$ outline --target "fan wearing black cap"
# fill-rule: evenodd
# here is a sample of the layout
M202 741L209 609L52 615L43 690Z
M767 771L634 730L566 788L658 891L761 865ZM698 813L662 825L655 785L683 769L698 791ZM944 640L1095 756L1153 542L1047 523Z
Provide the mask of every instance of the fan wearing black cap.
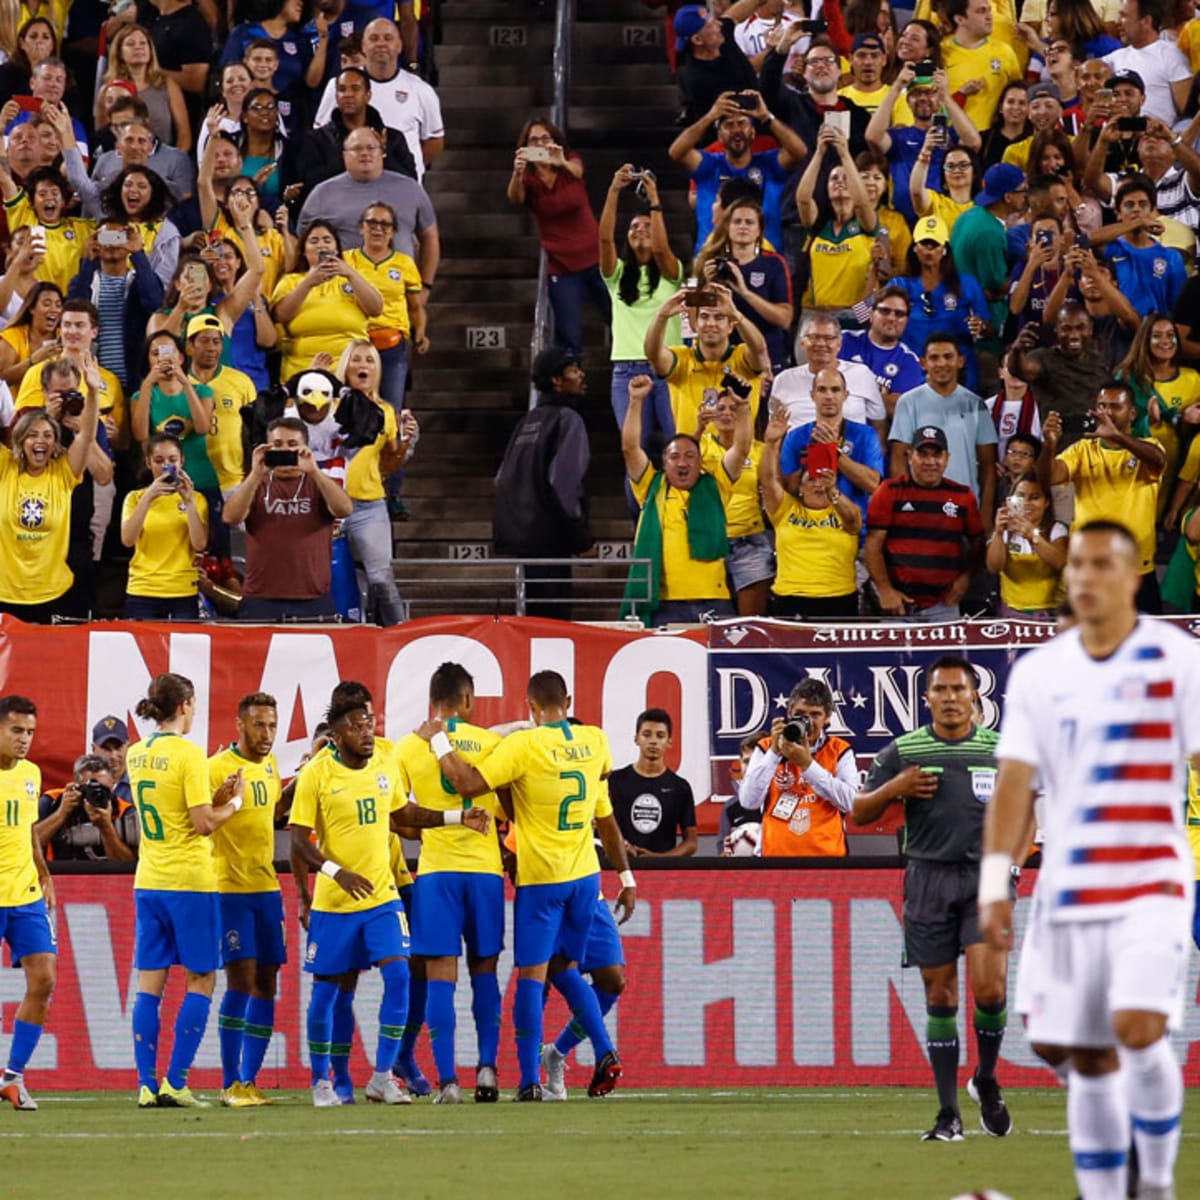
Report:
M883 71L888 61L887 47L882 37L878 33L862 32L854 37L850 57L851 83L840 88L838 94L842 97L850 100L872 115L888 94L889 86L883 79Z
M870 498L865 560L883 614L920 623L959 620L959 603L965 594L982 549L983 526L975 496L970 487L944 478L950 452L944 429L928 425L917 430L908 454L908 474L885 480Z
M1165 27L1173 22L1173 10L1162 0L1124 0L1121 9L1122 32L1126 45L1104 56L1116 77L1125 74L1139 76L1145 98L1144 108L1146 115L1155 117L1173 126L1187 105L1192 83L1192 72L1187 58L1175 43L1161 36Z
M584 483L590 460L590 447L584 420L574 406L586 391L586 376L575 353L560 346L543 350L534 360L531 379L538 392L538 404L521 419L511 436L495 481L494 546L499 555L526 559L569 558L587 554L592 548ZM529 565L525 567L527 615L571 619L571 566L561 564Z
M1139 132L1132 128L1121 129L1120 119L1132 120L1135 127L1145 102L1145 85L1140 75L1131 69L1112 73L1103 84L1111 93L1111 100L1095 99L1088 109L1088 122L1076 138L1074 145L1077 167L1085 171L1085 182L1092 169L1091 158L1100 153L1103 172L1118 174L1138 170L1141 164L1138 155ZM1100 152L1102 130L1111 124L1115 125L1119 135L1114 141L1111 137Z

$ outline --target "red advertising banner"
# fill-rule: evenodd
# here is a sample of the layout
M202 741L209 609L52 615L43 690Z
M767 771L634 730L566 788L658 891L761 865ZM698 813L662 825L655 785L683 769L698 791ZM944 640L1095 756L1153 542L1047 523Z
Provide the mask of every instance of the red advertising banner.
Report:
M925 1005L918 971L901 969L900 874L897 870L724 870L641 871L638 909L623 931L629 987L610 1017L630 1087L931 1085L924 1053ZM28 1072L32 1089L134 1089L130 1014L134 995L132 878L128 876L60 876L58 885L59 981L47 1030ZM277 1028L261 1079L266 1086L303 1087L309 1083L303 1017L309 993L290 881L285 879L291 961L281 970ZM1014 1015L1004 1047L1000 1078L1009 1085L1053 1085L1055 1076L1037 1065ZM361 1086L370 1069L363 1045L373 1049L381 984L377 971L362 975L355 1009L361 1027L351 1066ZM511 1018L514 971L507 950L499 965L505 1000L500 1072L505 1087L516 1080ZM216 1013L223 985L220 981L192 1083L209 1090L220 1085ZM468 1082L475 1062L469 985L459 986L457 1059ZM1 1053L5 1051L23 984L21 971L0 971ZM1200 1015L1195 1006L1197 961L1193 955L1189 1008L1178 1046L1182 1055L1200 1035ZM165 1069L181 984L176 980L165 1002L159 1073ZM591 1073L585 1045L568 1071L568 1087L583 1088ZM975 1059L967 996L959 1008L965 1057ZM546 1010L546 1038L555 1037L566 1016L556 996ZM433 1067L425 1034L417 1052L427 1071ZM1200 1086L1200 1065L1186 1069L1187 1084ZM1020 933L1029 902L1019 902L1016 929ZM1027 898L1034 872L1021 883Z

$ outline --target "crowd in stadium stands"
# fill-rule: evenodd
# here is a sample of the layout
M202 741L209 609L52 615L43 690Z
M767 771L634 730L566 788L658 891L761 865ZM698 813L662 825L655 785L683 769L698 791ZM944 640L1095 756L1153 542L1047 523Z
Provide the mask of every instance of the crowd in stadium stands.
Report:
M530 115L519 135L506 200L529 211L547 258L556 344L534 367L543 408L578 404L585 315L595 309L611 329L612 397L637 531L624 611L654 625L734 614L816 619L950 620L966 612L1045 617L1059 604L1066 535L1073 522L1112 515L1131 524L1142 552L1144 610L1192 610L1199 580L1200 285L1193 273L1200 214L1200 18L1160 1L923 0L901 28L887 0L826 0L814 18L802 0L672 6L670 60L680 97L670 179L629 161L614 173L597 220L579 155L546 116ZM420 436L406 396L413 356L429 349L427 302L442 255L435 210L420 180L444 147L438 94L423 78L413 5L289 0L128 0L0 6L4 274L0 283L0 418L11 453L0 456L0 610L36 622L95 612L97 564L128 561L126 617L187 620L203 613L274 619L334 614L334 561L361 563L381 625L406 618L391 542L404 467ZM557 536L496 536L530 558L586 553L587 438L567 419L534 421L523 435L533 467L509 471L504 506ZM687 185L695 230L668 229L662 196ZM245 526L246 562L235 569L230 528Z

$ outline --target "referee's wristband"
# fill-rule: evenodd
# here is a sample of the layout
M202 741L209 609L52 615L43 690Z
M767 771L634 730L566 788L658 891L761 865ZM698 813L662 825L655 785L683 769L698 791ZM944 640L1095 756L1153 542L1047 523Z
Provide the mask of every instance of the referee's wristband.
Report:
M437 732L430 740L431 749L439 760L449 754L453 752L453 747L448 736L445 732Z
M332 859L326 859L322 864L320 868L320 873L325 875L332 879L342 870L341 866Z
M980 906L1009 900L1011 896L1010 887L1013 861L1008 854L993 852L983 856L980 866L978 893L978 902Z
M459 809L452 809L443 811L443 822L444 826L457 825L463 824L463 810Z
M635 889L636 885L634 873L629 869L619 872L619 879L623 888L628 888Z

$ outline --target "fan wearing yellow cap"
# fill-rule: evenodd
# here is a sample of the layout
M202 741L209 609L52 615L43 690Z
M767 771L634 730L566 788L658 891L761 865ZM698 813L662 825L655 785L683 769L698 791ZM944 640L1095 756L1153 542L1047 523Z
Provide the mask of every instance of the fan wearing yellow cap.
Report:
M206 449L223 495L228 496L243 480L242 409L256 400L257 392L254 382L245 373L222 363L226 340L224 324L214 313L193 316L186 328L186 344L190 360L189 377L194 384L207 386L213 394L212 425L206 437Z

